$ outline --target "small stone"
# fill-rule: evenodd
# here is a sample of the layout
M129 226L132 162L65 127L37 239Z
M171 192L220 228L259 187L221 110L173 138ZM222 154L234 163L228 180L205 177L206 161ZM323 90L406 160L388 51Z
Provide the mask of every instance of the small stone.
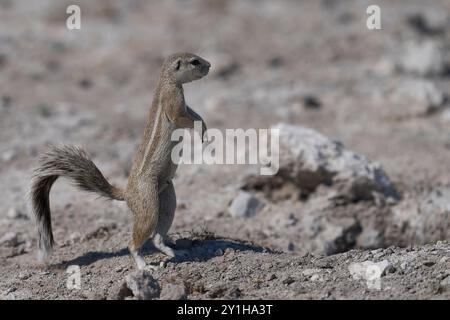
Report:
M409 79L399 82L393 91L391 96L392 110L390 111L393 116L400 117L423 116L440 109L443 105L447 98L443 92L442 92L430 81L422 79Z
M318 274L313 274L310 278L311 281L317 281L322 279L320 275Z
M312 276L312 275L320 273L322 271L319 269L306 269L302 271L302 274L307 277Z
M283 284L288 285L296 281L292 277L288 275L284 277L283 277L281 281L282 283Z
M18 153L16 149L10 149L5 151L4 151L1 156L2 161L4 162L8 162L16 158Z
M7 218L15 220L16 219L28 219L28 216L21 211L16 208L12 207L8 210L7 214Z
M266 281L271 281L276 279L277 278L275 274L272 273L270 274L266 277Z
M177 209L180 210L185 210L187 207L186 203L182 202L181 202L177 204Z
M92 86L93 85L91 80L90 80L86 78L83 79L79 81L79 86L84 89L90 89Z
M303 106L307 109L319 109L322 105L322 104L318 98L312 95L305 95L303 98Z
M232 202L229 208L230 214L234 217L250 217L256 215L264 206L264 204L250 193L244 191L240 191L236 198Z
M72 243L75 242L79 241L81 238L81 234L78 232L74 232L70 234L69 239Z
M105 298L102 294L89 290L87 290L82 293L82 295L88 300L104 300Z
M277 68L282 66L284 62L282 57L277 56L273 56L268 62L268 65L273 68Z
M160 299L163 300L185 300L187 297L186 289L184 285L167 283L163 287L161 291Z
M144 270L140 270L128 275L125 277L127 287L132 291L134 297L140 300L148 300L159 297L160 292L160 287L158 283L151 275L149 271Z
M133 296L133 292L129 289L126 282L123 282L120 286L116 296L115 298L118 300L125 300Z
M446 69L446 63L442 51L435 42L431 40L428 40L423 42L416 42L414 41L406 43L404 53L399 60L399 68L403 71L423 76L442 75Z
M439 35L444 33L448 23L449 17L445 10L438 10L434 11L426 11L410 15L407 20L408 24L413 28L419 33L426 36L430 36Z
M450 123L450 109L445 109L441 114L440 116L443 122L445 122Z
M0 68L2 68L6 65L8 60L6 54L0 53Z
M354 279L372 279L384 276L385 274L394 270L392 264L390 264L388 260L383 260L379 262L366 261L359 263L351 263L348 268L350 273Z
M450 276L448 276L440 282L440 284L441 288L445 288L450 287Z
M30 274L26 273L21 273L23 272L19 273L18 278L20 280L25 280L29 278L30 278Z

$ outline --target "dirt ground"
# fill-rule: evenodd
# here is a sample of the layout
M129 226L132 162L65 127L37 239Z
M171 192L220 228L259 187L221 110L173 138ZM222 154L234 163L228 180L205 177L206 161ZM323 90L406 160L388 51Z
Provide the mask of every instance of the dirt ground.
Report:
M281 122L312 129L372 161L380 164L399 196L393 201L382 198L335 201L329 196L340 189L331 183L307 191L282 178L275 188L256 187L250 181L255 168L249 165L181 165L174 180L179 205L170 234L172 244L183 253L152 274L161 286L185 292L170 296L204 299L450 299L450 172L448 168L450 156L450 1L441 0L376 1L381 9L382 30L368 30L366 9L374 1L292 1L252 1L176 0L166 1L24 1L0 0L0 224L0 299L120 299L125 277L136 269L126 249L130 238L131 216L125 203L100 199L77 190L66 181L58 179L51 192L52 219L56 245L49 269L36 262L36 233L27 198L32 170L37 164L37 156L51 144L76 144L84 147L107 178L116 185L125 186L135 151L141 138L162 60L169 53L184 51L194 52L211 62L213 68L206 78L185 86L186 102L204 118L210 128L268 128ZM230 213L230 204L243 189L265 205L252 217L236 217ZM351 266L366 261L385 263L378 287L372 288ZM66 29L66 7L77 3L81 9L81 30ZM68 265L78 265L81 269L81 290L71 290L66 287ZM157 263L164 258L149 245L145 249L147 261Z

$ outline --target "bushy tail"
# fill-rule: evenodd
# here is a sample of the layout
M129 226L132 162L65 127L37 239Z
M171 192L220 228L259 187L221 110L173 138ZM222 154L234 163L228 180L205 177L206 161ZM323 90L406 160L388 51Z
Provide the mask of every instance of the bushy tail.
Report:
M71 179L80 189L98 194L101 196L117 200L124 200L124 191L110 184L85 152L85 151L79 148L71 146L64 146L62 147L51 147L51 149L40 157L40 166L35 170L30 191L32 209L37 226L38 234L38 245L40 253L40 259L45 260L50 253L52 249L54 242L51 223L51 216L49 204L49 195L51 187L58 177L65 177Z

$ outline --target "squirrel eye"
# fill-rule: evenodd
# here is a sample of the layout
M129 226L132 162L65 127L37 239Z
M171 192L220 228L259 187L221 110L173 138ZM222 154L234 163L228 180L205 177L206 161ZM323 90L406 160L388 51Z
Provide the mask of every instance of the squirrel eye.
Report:
M196 59L195 59L191 61L191 64L195 66L200 65L200 61Z

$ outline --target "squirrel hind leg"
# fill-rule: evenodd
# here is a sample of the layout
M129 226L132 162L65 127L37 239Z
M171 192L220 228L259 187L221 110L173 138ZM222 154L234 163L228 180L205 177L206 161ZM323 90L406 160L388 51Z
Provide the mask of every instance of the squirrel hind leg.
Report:
M38 262L46 266L50 264L49 263L50 257L53 251L52 249L48 249L42 248L43 249L38 249L37 256L37 258Z
M141 270L145 269L147 265L144 258L139 252L139 250L133 249L130 248L130 252L135 262L138 269Z
M157 233L153 238L152 241L155 247L163 253L168 256L172 258L175 257L175 253L173 249L166 245L164 242L163 236L161 234Z

